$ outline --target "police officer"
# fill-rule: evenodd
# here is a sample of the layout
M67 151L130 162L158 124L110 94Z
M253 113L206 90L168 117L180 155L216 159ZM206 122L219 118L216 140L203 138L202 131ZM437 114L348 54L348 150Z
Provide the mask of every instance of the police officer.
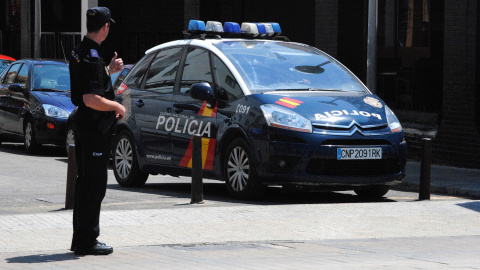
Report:
M101 203L105 195L107 180L107 168L110 152L110 148L114 122L124 117L125 113L125 107L114 100L114 94L111 82L110 74L121 71L124 62L115 55L107 67L104 61L104 54L100 45L106 38L109 32L110 24L115 22L111 17L110 9L103 7L96 7L87 10L87 33L80 44L73 50L70 59L71 91L72 104L79 106L73 120L74 125L75 147L78 173L76 183L73 216L73 236L71 250L78 255L106 255L113 252L113 248L96 240L100 233L99 226L99 220Z

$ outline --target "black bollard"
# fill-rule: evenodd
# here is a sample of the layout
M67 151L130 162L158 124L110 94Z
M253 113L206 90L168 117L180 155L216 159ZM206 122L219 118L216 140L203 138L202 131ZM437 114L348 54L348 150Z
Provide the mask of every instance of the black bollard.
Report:
M203 181L202 158L202 138L199 136L193 136L192 162L192 173L191 196L191 200L190 204L203 204Z
M431 182L431 138L424 138L423 140L422 157L421 164L420 181L419 200L430 200Z
M65 209L73 209L74 204L75 184L77 176L76 158L75 155L75 146L71 143L68 148L68 158L67 179L66 190Z

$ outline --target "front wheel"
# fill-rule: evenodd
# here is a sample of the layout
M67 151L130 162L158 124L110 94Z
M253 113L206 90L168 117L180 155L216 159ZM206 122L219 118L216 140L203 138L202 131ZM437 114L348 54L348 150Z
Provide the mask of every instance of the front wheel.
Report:
M120 186L125 187L138 187L143 185L147 181L149 174L141 171L139 167L138 162L137 156L134 143L127 131L123 131L116 137L113 150L113 156L114 174L116 179Z
M35 154L40 149L41 145L36 142L34 127L33 122L31 119L27 119L26 123L24 126L24 149L27 154Z
M379 186L374 186L362 187L354 189L354 192L361 197L370 198L374 199L375 198L380 198L384 196L390 190L390 186L386 185L377 185Z
M227 149L223 163L223 174L227 189L231 196L237 199L250 199L258 197L263 192L263 187L259 182L256 172L253 157L245 140L239 138L232 141Z

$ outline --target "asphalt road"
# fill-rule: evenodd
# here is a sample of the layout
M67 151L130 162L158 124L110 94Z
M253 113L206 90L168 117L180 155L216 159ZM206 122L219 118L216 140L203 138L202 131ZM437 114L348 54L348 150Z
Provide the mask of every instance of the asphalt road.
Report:
M39 154L33 156L23 153L23 144L3 143L0 147L0 214L41 213L64 210L65 205L68 158L62 147L44 146ZM155 176L151 175L145 185L140 188L123 188L118 185L114 177L112 169L109 167L109 178L106 196L101 209L108 210L157 209L194 207L190 204L190 177ZM419 194L412 192L406 192L391 190L384 198L375 201L363 199L351 192L323 192L308 190L285 190L278 187L270 187L264 198L254 201L242 201L230 199L223 182L204 179L204 196L205 206L216 207L250 205L315 204L381 202L400 202L417 200ZM457 198L432 194L432 200L449 200Z

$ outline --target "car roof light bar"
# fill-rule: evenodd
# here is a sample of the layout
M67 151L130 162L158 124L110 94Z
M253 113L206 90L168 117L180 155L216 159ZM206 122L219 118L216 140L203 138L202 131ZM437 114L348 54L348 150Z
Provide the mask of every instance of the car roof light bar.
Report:
M217 21L207 21L206 26L206 31L208 32L212 32L219 33L224 32L222 23L221 23Z
M278 35L282 33L280 26L278 23L271 22L270 24L272 25L273 30L276 36L277 35Z
M241 30L242 34L243 34L250 37L255 37L259 35L259 33L257 25L254 23L242 23L241 28Z
M260 38L261 37L263 37L267 35L266 28L264 24L260 23L256 23Z
M204 32L206 31L206 27L204 22L199 20L190 20L188 27L188 32L193 33L199 33Z
M224 31L225 33L229 33L240 34L241 33L241 29L239 24L235 22L225 22L224 25Z
M245 22L240 25L235 22L225 22L222 26L222 23L217 21L207 21L206 25L205 22L200 20L190 20L188 26L188 31L183 31L185 38L189 39L198 38L202 39L209 38L214 38L218 39L223 37L236 38L259 38L289 40L285 37L276 37L281 34L281 29L279 23L251 23Z
M269 37L273 36L275 32L274 33L273 27L271 23L261 23L264 25L266 32L266 36Z

